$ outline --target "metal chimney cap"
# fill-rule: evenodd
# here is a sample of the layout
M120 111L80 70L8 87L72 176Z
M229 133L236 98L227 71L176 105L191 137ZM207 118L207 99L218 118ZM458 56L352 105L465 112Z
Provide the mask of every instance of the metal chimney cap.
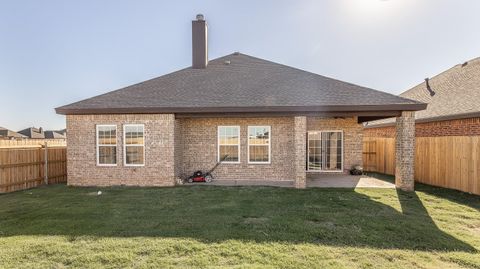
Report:
M197 21L203 21L204 19L204 15L202 14L197 14L196 17Z

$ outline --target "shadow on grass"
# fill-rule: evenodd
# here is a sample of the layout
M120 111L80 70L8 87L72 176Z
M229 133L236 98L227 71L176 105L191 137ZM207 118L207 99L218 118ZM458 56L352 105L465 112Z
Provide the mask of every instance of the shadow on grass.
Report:
M415 190L429 194L441 199L445 199L455 203L464 205L480 211L480 195L473 195L465 192L444 188L433 186L415 182ZM372 172L367 172L366 175L391 183L395 183L395 178L393 175L389 175Z
M377 179L394 184L395 184L395 177L392 175L383 174L372 172L366 172L365 175L376 178Z
M0 196L0 236L29 235L66 235L73 241L78 236L133 237L171 237L192 238L205 242L220 242L228 240L305 243L343 246L441 251L458 251L475 252L474 247L440 230L434 223L421 201L415 193L397 192L393 190L369 190L367 195L348 189L312 189L300 190L285 188L255 187L227 187L197 186L166 188L131 188L123 187L101 188L75 188L57 185ZM401 210L391 207L400 201ZM97 195L98 190L102 191L103 195Z
M432 195L440 199L443 199L472 208L480 212L480 196L467 193L460 191L437 187L416 183L416 190Z

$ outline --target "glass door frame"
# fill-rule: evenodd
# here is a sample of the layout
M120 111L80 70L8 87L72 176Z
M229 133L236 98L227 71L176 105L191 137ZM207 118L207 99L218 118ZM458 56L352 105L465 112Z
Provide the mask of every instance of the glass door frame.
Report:
M313 130L311 131L307 131L307 140L306 147L307 155L306 172L311 172L334 173L342 173L344 169L344 134L343 130ZM324 152L325 152L325 147L323 138L322 134L325 133L330 133L333 132L341 133L341 168L338 170L325 170L324 167L326 155ZM310 156L309 143L310 133L320 134L321 148L322 148L321 153L321 165L322 169L318 170L314 170L310 169Z

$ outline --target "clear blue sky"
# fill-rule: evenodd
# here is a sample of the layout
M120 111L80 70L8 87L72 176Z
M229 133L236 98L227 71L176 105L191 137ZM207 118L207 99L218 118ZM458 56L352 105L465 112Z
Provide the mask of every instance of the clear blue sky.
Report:
M480 56L480 0L376 0L282 1L276 0L208 1L136 1L104 0L100 1L0 0L0 125L15 130L31 126L41 126L48 129L63 128L65 124L64 116L55 115L54 108L167 73L191 65L191 21L197 13L204 13L209 25L209 47L210 59L237 51L361 85L397 94L458 63Z

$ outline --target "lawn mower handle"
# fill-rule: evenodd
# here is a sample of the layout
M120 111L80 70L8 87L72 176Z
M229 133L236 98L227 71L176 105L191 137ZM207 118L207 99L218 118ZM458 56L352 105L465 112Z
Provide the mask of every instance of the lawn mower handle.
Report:
M211 174L223 161L225 161L228 156L229 155L225 155L220 161L216 163L216 164L212 169L207 172L207 174Z

